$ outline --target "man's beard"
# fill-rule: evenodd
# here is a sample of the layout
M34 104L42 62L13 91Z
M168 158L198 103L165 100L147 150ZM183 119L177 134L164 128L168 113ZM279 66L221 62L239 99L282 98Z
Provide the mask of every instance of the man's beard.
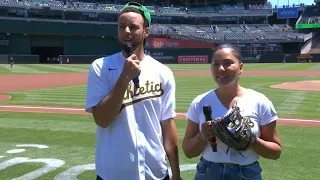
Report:
M139 46L143 46L143 42L144 40L142 37L141 40L134 40L130 43L132 43L131 45L133 49L134 52ZM118 42L120 46L121 50L125 51L126 49L126 44L122 41L118 39Z

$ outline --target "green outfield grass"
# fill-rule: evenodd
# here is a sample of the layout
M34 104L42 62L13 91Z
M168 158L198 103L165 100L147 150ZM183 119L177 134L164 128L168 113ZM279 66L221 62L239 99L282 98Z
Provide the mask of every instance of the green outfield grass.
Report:
M240 81L243 87L251 88L267 95L273 102L280 116L293 117L300 117L319 118L320 108L320 100L316 97L319 97L319 91L304 91L284 90L269 88L270 85L293 81L306 80L320 80L320 76L299 76L295 77L289 76L278 77L274 76L267 77L259 76L243 76ZM34 90L4 93L12 96L12 99L0 103L1 104L28 105L58 106L62 106L84 108L86 91L86 85L81 85L77 86L58 87L54 88ZM182 112L186 112L191 101L199 94L216 87L210 75L205 76L176 76L176 82L177 90L176 94L177 98L177 111Z
M0 159L0 167L4 165L7 160L11 160L18 157L25 157L33 159L48 158L63 160L65 164L53 171L38 178L42 180L52 179L56 176L70 168L81 165L94 164L95 141L95 125L91 116L71 115L42 114L30 113L13 113L1 112L0 123L0 156L5 156ZM320 147L314 145L320 143L320 138L309 138L318 136L320 129L318 128L295 127L281 126L278 128L283 144L283 152L281 158L276 161L261 158L261 164L264 170L263 173L264 180L287 180L316 179L319 175L318 151L320 151ZM24 163L0 170L0 180L7 180L20 176L37 169L43 167L44 163ZM24 152L13 154L5 153L9 150L16 149L21 149L21 147L16 147L17 144L40 144L50 146L46 149L40 149L32 147L26 148ZM198 162L200 157L189 159L184 156L180 146L180 161L181 165L194 164ZM179 141L181 145L186 126L186 121L176 121L179 134ZM77 177L81 180L94 179L94 170L89 170L82 173ZM192 180L196 170L190 170L182 172L183 179L188 180ZM296 138L298 134L300 138Z
M47 158L56 159L57 163L64 161L62 166L37 178L43 180L51 179L67 173L70 168L82 165L88 165L88 169L92 168L94 161L94 156L96 139L95 134L95 125L91 116L52 114L0 112L0 180L7 180L24 175L39 168L44 167L44 163L34 162L28 162L4 168L8 163L18 157L22 158L41 159ZM283 152L281 158L276 161L261 158L260 162L264 170L263 175L265 180L287 180L316 179L320 176L318 158L320 140L316 137L320 132L320 128L283 126L278 126L279 132L283 145ZM273 84L303 80L319 80L320 76L275 77L243 76L239 82L245 87L254 89L265 94L273 101L280 116L310 118L319 118L320 108L319 91L301 91L283 90L268 88ZM85 103L86 85L53 88L5 93L13 96L10 100L0 103L1 104L59 106L67 106L83 108ZM206 76L194 76L176 77L177 91L177 111L185 112L191 102L197 95L216 87L210 75ZM4 65L0 65L0 74L49 73L87 72L89 65L16 65L12 70ZM320 70L320 64L298 63L300 64L245 64L245 70L270 70L274 69L283 70ZM186 159L181 149L181 143L186 129L186 121L176 121L179 134L180 165L196 164L200 158ZM168 65L173 71L190 70L209 70L209 65ZM42 144L50 147L43 149L31 147L24 147L25 151L20 153L10 154L8 150L23 148L15 146L19 144ZM94 179L94 170L87 170L76 177L81 180ZM189 170L182 173L183 179L192 180L196 170Z
M24 74L47 73L59 73L82 72L88 72L90 64L62 64L64 65L56 64L17 64L11 69L9 64L0 64L0 74ZM245 70L320 70L320 63L285 63L287 64L281 63L268 63L270 64L262 63L245 63ZM210 70L210 64L199 64L201 65L187 64L183 65L179 64L168 64L167 66L174 71L197 70Z

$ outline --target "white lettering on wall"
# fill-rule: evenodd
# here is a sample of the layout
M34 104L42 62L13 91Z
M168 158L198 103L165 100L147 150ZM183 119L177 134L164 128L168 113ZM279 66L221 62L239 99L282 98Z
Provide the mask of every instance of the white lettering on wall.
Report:
M179 47L180 45L180 43L179 42L169 41L150 41L152 42L147 42L146 45L146 47L150 47L159 48L163 47L166 48Z

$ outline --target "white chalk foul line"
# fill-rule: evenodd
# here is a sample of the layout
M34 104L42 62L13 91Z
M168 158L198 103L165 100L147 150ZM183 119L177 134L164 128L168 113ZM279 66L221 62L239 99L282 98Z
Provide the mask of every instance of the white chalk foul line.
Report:
M85 111L85 109L79 108L60 107L55 107L37 106L28 106L20 105L22 106L10 105L0 105L0 108L8 108L25 109L32 109L49 110L55 110L72 111ZM320 123L320 120L311 120L303 119L285 118L281 118L280 116L280 121L286 121L303 122L307 122ZM185 113L177 113L177 115L185 116L187 114Z
M70 111L68 110L77 111L84 111L84 109L78 108L74 108L58 107L53 107L37 106L26 106L20 105L22 106L6 105L0 105L0 108L9 108L24 109L36 109L51 110L61 110Z

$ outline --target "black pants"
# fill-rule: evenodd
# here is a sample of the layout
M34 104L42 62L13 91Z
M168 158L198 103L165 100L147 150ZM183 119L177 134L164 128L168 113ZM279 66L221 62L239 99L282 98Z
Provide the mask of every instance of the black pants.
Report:
M168 174L163 180L170 180L170 178ZM99 176L97 174L97 176L96 180L104 180Z

